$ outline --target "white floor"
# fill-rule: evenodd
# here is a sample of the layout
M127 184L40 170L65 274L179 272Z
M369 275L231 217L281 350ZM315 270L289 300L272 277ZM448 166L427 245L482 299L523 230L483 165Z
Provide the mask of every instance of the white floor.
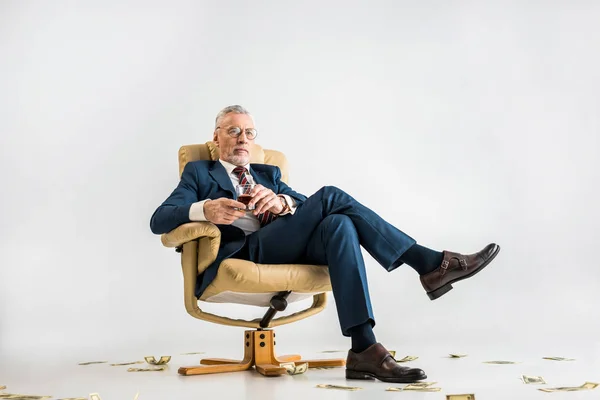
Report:
M224 374L184 377L177 374L178 367L193 365L202 357L235 357L237 352L235 348L191 349L189 351L207 351L205 355L173 355L166 371L160 372L132 373L125 370L129 367L112 367L105 364L78 366L78 362L86 361L74 354L46 356L32 354L0 360L0 386L7 385L6 393L51 395L55 398L68 397L84 397L93 392L98 392L103 400L132 399L139 390L139 400L176 399L180 400L209 398L230 399L258 399L265 400L310 398L347 399L395 398L404 399L445 399L446 394L474 393L477 399L600 399L600 388L586 392L546 393L537 390L538 386L522 384L520 374L543 376L548 383L545 387L578 386L587 381L600 382L600 344L579 343L573 338L565 338L565 343L560 344L521 343L516 345L502 344L461 345L443 344L412 346L410 352L400 346L387 346L398 351L397 359L410 354L420 358L408 364L424 369L430 378L443 391L434 393L385 392L386 387L401 386L374 381L345 381L343 368L328 370L310 370L304 375L266 378L253 371ZM319 351L329 349L311 348L298 352L307 358L345 357L346 353L324 354ZM337 391L314 388L321 383L363 387L358 392ZM112 362L143 360L143 356L106 353L105 360ZM559 356L575 358L571 363L542 360L543 356ZM507 360L520 362L514 365L489 365L482 362L490 360ZM460 359L448 359L448 352L468 353L468 357ZM282 354L293 352L291 343L284 347L278 344Z

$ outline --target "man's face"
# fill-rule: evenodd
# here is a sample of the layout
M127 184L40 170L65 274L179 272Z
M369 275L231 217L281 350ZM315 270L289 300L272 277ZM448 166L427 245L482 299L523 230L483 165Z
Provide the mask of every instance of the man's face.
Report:
M245 166L250 160L250 147L255 139L248 139L245 130L236 138L231 136L228 132L233 128L238 128L242 130L254 128L254 124L251 116L244 114L229 113L220 120L218 127L215 131L212 139L220 150L220 159L221 159L237 166Z

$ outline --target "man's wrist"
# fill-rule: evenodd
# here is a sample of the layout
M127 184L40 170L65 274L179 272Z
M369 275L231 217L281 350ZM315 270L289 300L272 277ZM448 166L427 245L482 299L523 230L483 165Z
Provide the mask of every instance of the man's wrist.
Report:
M284 196L277 195L279 196L276 197L278 197L281 203L283 208L282 209L277 215L282 215L286 214L290 211L290 207L287 202L287 201Z
M207 221L207 219L205 215L205 204L211 199L206 199L208 200L204 200L193 203L190 208L189 213L189 217L190 221Z

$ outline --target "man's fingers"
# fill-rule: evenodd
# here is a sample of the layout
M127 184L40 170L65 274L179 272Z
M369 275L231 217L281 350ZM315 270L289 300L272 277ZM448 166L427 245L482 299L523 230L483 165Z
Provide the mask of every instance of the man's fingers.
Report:
M263 192L271 192L271 189L265 187L259 184L260 185L255 186L251 192L251 194L253 197Z
M245 216L246 206L245 204L235 200L226 198L220 198L215 200L207 202L205 213L206 218L211 222L218 224L231 224L241 217Z
M242 217L245 215L245 211L237 210L233 208L226 208L223 210L223 214L225 214L225 216L237 219L238 218Z
M236 216L229 215L225 215L221 218L223 222L227 224L231 224L237 220L240 217L236 215Z
M230 207L237 208L241 208L245 209L246 207L246 205L245 204L235 200L231 199L227 199L226 205Z
M255 211L255 215L261 214L275 205L275 200L277 200L277 196L273 195L274 196L261 200L257 206L257 207Z
M255 210L254 209L254 214L257 215L261 214L265 208L265 204L267 204L269 200L268 198L263 198L257 202Z
M275 206L280 201L275 195L269 202L267 206L264 208L264 212L268 211L269 210Z
M251 190L250 195L253 197L258 193L266 189L263 185L259 184L258 184Z
M270 190L265 188L265 189L259 192L255 195L253 196L248 205L250 207L251 207L258 204L260 200L269 195L272 193L274 193Z

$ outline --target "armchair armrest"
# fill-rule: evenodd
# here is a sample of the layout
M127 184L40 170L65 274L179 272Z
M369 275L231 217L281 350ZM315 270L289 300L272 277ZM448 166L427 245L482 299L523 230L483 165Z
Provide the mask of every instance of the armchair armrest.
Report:
M191 222L189 223L183 224L169 232L161 235L162 244L166 247L180 247L184 244L198 238L204 237L208 237L216 241L217 250L220 243L220 232L216 225L210 222Z
M179 253L185 244L190 244L197 249L196 260L196 273L201 273L216 259L220 245L221 233L215 224L208 222L191 222L179 226L166 234L161 235L161 242L166 247L175 247Z

